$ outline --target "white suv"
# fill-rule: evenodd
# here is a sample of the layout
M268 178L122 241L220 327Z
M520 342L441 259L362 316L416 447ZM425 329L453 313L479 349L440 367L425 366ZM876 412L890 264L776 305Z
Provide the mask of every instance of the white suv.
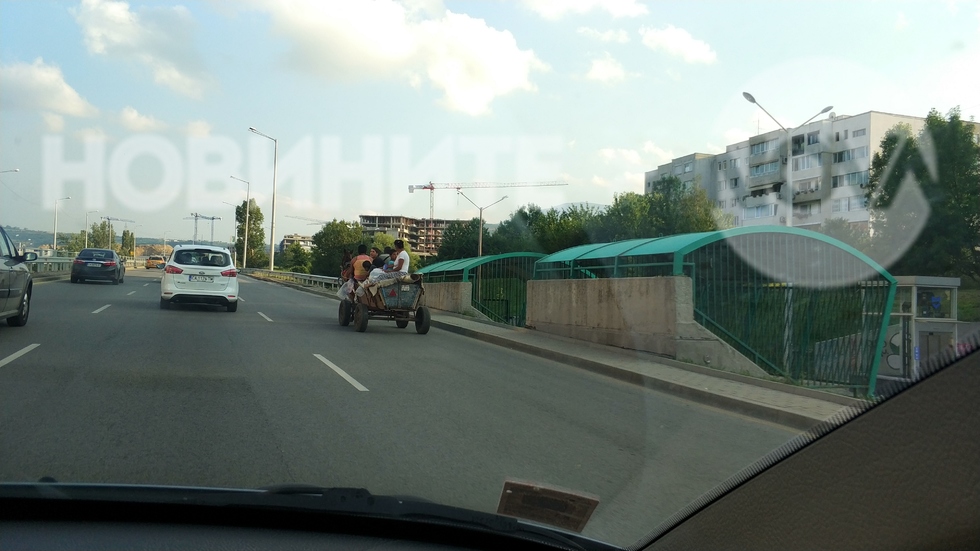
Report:
M229 312L237 311L239 294L238 273L232 262L230 252L225 248L203 245L177 245L166 263L161 281L160 309L168 309L171 304L212 304L225 306Z

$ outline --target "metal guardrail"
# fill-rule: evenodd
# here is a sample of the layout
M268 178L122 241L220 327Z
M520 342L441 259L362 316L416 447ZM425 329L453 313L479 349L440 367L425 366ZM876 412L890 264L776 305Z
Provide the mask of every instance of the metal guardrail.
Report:
M261 269L248 268L239 270L246 275L256 275L263 278L289 282L307 286L319 287L327 289L339 289L343 282L340 278L336 277L314 275L289 272L272 271Z

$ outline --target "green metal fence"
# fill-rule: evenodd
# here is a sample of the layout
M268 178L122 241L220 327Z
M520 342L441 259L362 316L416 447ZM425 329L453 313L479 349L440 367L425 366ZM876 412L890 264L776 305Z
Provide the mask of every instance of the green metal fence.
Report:
M421 269L416 273L424 274L426 283L460 282L472 282L471 302L473 307L493 321L522 327L526 321L527 281L533 278L535 261L546 255L538 253L526 253L522 252L439 262Z
M572 279L588 277L646 277L685 275L692 278L695 320L769 373L805 386L850 388L856 392L873 394L880 354L895 290L895 279L866 256L843 243L814 232L784 227L763 226L578 247L543 258L537 263L535 279Z

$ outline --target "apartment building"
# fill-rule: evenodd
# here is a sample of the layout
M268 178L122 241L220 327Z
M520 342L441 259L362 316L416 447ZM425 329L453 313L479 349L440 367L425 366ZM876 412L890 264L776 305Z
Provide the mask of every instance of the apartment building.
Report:
M771 131L728 146L724 153L714 154L695 153L674 159L645 174L645 193L652 193L656 182L664 175L673 175L690 185L702 185L719 209L734 216L736 225L786 225L787 198L782 194L787 191L792 194L792 226L814 229L828 218L841 218L867 227L870 218L863 192L868 182L871 160L886 132L899 123L908 124L916 134L925 124L924 118L871 111L854 116L830 114L827 119L811 122L788 135L782 130ZM787 177L792 185L790 190L786 190Z
M304 250L311 251L313 246L313 241L311 236L304 236L297 234L290 234L284 236L279 245L279 252L282 253L293 243L299 243Z
M396 239L401 239L408 243L413 251L422 256L436 255L441 244L443 232L449 225L458 220L432 219L419 219L396 215L359 215L360 223L363 228L364 236L370 239L377 232L387 233Z

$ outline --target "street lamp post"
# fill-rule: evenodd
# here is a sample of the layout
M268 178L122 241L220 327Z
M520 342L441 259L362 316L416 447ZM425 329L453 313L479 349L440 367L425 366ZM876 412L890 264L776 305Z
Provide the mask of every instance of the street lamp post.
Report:
M267 138L274 142L274 169L273 186L272 203L269 252L269 270L274 271L275 234L276 212L276 192L277 170L278 148L278 140L259 131L253 127L249 127L249 131L256 134Z
M92 213L98 213L98 210L94 210L86 212L85 217L85 243L84 248L88 248L88 240L89 232L88 215Z
M166 249L167 244L167 234L171 232L166 230L163 234L163 255L166 259L167 255L168 257Z
M743 97L751 103L756 105L766 113L784 132L786 136L787 158L786 167L786 177L783 192L783 198L785 202L785 225L792 228L792 203L793 199L792 188L792 133L802 128L816 117L832 110L834 106L828 106L799 126L792 131L787 129L777 120L748 92L743 92Z
M245 207L246 205L245 214L245 222L243 242L243 254L241 266L243 269L246 268L247 254L247 250L249 227L250 195L250 183L237 177L231 176L231 178L245 183L247 187ZM275 180L275 173L274 175L274 182ZM275 183L274 188L275 190Z
M506 196L484 207L479 207L460 190L457 190L459 194L465 198L479 210L478 246L478 258L482 256L482 241L483 219L483 211L488 208L506 199ZM482 284L482 264L477 267L477 285L476 290L477 302L480 303L482 298L482 294L481 290Z
M786 168L786 180L782 189L786 206L785 221L785 227L792 227L792 206L793 202L792 183L792 134L803 127L818 116L833 110L832 106L826 107L799 126L791 131L782 126L749 92L743 92L743 97L748 101L756 105L766 113L784 132L786 136L787 157ZM784 368L789 376L793 334L793 286L790 280L790 257L788 249L783 255L785 263L785 283L786 287L784 313L784 343L783 360Z
M57 256L57 237L58 215L58 202L62 200L69 200L72 198L69 196L55 200L54 228L53 239L53 254Z
M236 217L236 232L234 236L234 241L236 242L236 246L232 250L234 263L237 265L238 264L237 251L237 240L239 237L239 233L237 227L237 215ZM222 200L222 203L236 208L236 211L238 205L228 202Z
M133 242L132 245L132 257L135 262L136 254L136 242L135 229L142 226L142 224L137 224L139 225L134 225L134 229L131 233L131 237Z
M479 210L479 223L478 246L478 257L482 257L482 240L483 218L483 211L488 208L508 198L505 196L498 200L484 207L480 207L471 200L461 191L457 190L459 194L465 198Z

